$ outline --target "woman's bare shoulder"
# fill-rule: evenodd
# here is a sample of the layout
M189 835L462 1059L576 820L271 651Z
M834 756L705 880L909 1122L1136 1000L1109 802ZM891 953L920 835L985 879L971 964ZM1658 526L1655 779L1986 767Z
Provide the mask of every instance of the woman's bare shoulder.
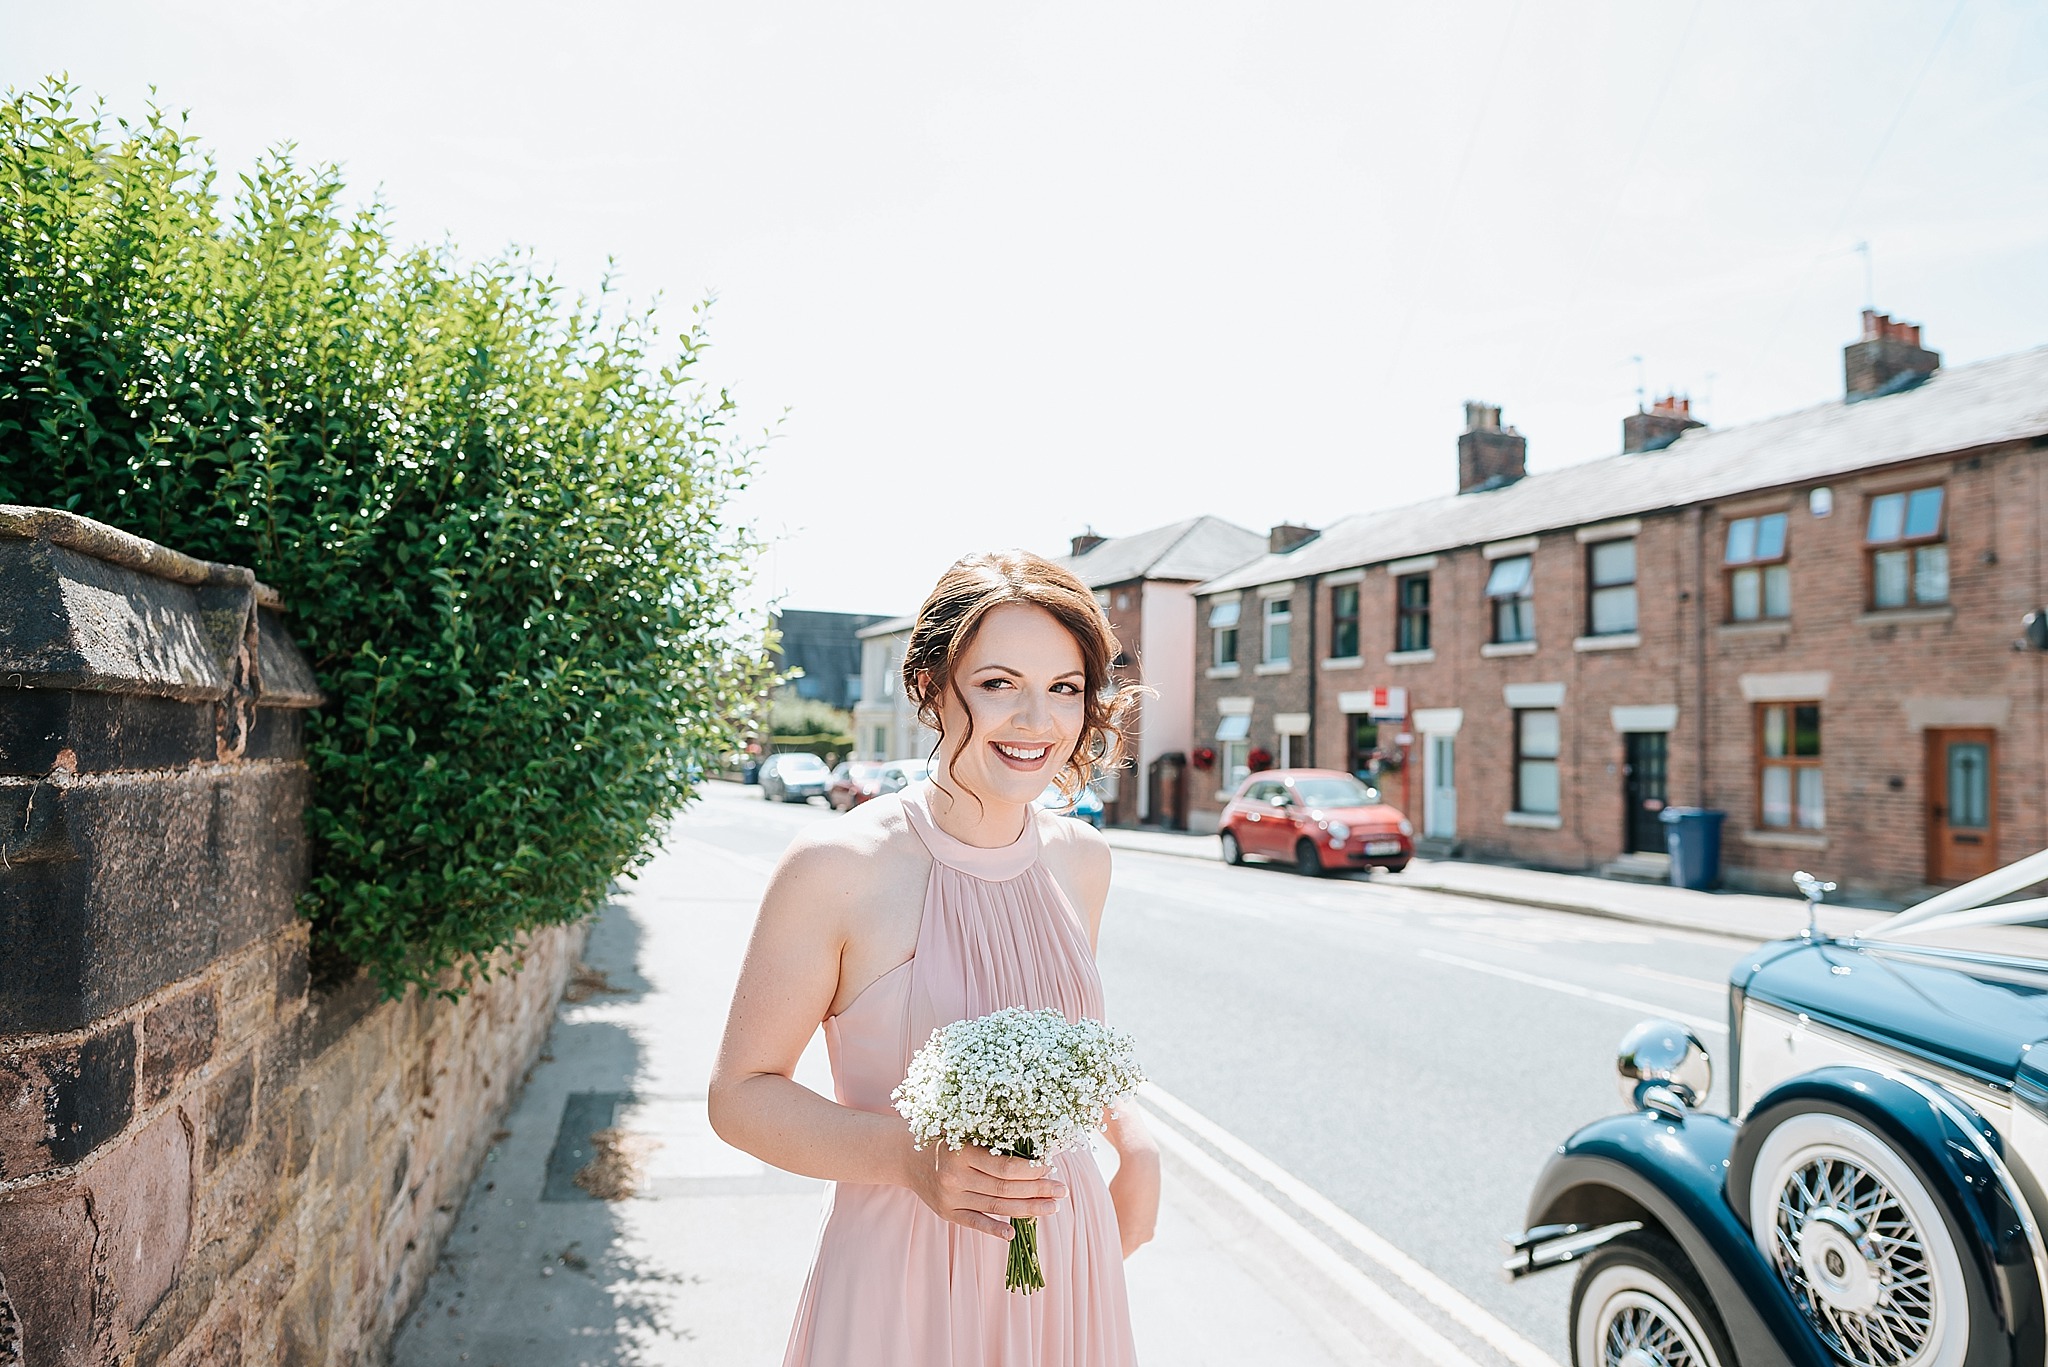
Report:
M915 861L922 848L897 796L889 795L869 801L847 813L804 828L788 846L777 869L777 878L809 886L823 886L842 890L867 888L895 876Z

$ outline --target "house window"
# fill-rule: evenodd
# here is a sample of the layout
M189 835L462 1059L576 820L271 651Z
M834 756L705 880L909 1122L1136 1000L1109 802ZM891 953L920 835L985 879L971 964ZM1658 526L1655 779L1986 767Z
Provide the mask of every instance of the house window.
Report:
M1515 730L1515 781L1514 810L1520 813L1539 815L1557 815L1560 810L1560 786L1559 769L1560 737L1559 714L1555 709L1519 709L1514 712Z
M1486 588L1493 610L1493 641L1498 644L1534 641L1533 611L1532 560L1528 555L1507 557L1494 561Z
M1208 621L1212 632L1212 664L1217 667L1233 666L1238 662L1238 626L1241 604L1235 599L1217 601L1212 605Z
M1287 664L1291 658L1291 599L1283 597L1264 600L1264 662L1268 664Z
M1234 792L1249 775L1249 715L1241 714L1221 717L1215 737L1217 743L1219 787L1226 792Z
M886 726L877 726L873 729L872 742L873 759L886 761L889 757L888 732Z
M1733 520L1728 524L1724 563L1727 568L1730 617L1735 622L1789 618L1789 570L1785 564L1787 516L1784 512Z
M1636 546L1633 538L1592 543L1588 548L1588 611L1589 633L1593 635L1627 634L1637 631Z
M1816 703L1768 703L1758 708L1759 825L1768 828L1823 829L1826 823L1821 761L1820 704Z
M1948 554L1944 530L1944 491L1941 485L1875 496L1870 500L1866 539L1870 557L1871 605L1878 609L1945 604L1948 600Z
M1425 573L1399 577L1397 584L1397 635L1396 650L1401 652L1422 651L1431 649L1430 614L1430 576Z
M1359 618L1360 586L1354 583L1333 586L1331 594L1332 626L1330 656L1339 660L1359 657Z
M1349 733L1347 739L1347 767L1353 775L1370 785L1377 785L1382 758L1379 741L1379 725L1376 719L1361 715L1354 715L1347 718Z

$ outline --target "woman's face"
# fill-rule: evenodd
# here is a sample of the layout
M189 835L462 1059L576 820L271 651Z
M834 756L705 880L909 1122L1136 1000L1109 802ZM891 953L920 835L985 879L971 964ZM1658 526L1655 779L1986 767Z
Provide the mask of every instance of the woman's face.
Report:
M941 690L939 702L944 734L935 778L950 779L988 802L1031 803L1055 779L1073 752L1085 722L1085 676L1080 648L1074 638L1051 614L1034 605L1011 603L991 609L958 659L951 686Z

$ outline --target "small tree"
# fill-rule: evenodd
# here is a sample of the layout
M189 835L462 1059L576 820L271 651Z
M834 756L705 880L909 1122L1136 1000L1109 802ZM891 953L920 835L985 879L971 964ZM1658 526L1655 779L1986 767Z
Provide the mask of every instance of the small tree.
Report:
M54 83L0 105L0 501L66 507L208 558L248 565L280 591L329 702L310 722L312 882L303 902L323 965L369 964L390 992L414 982L455 990L523 932L590 913L613 877L647 859L656 833L689 796L691 764L728 750L770 677L761 639L732 628L752 546L726 519L726 502L750 470L751 450L729 435L732 400L693 379L705 341L700 313L681 337L664 345L651 315L572 302L521 258L463 265L450 250L405 250L391 242L380 206L344 214L339 173L271 153L223 206L211 163L159 112L134 126L72 112L72 90Z

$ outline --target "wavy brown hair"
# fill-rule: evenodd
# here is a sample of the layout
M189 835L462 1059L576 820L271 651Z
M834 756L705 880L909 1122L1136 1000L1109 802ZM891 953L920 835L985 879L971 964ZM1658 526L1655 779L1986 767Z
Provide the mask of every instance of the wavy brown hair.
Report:
M906 696L916 708L919 721L946 739L939 704L943 691L950 688L968 718L963 745L973 737L972 712L954 675L957 663L991 609L1016 602L1037 607L1052 615L1074 638L1083 661L1085 718L1077 742L1055 779L1068 801L1074 800L1095 769L1114 769L1126 762L1128 721L1139 697L1148 690L1141 685L1117 683L1110 672L1121 647L1106 616L1089 589L1071 571L1030 552L1012 550L971 554L956 561L941 577L917 613L901 669Z

